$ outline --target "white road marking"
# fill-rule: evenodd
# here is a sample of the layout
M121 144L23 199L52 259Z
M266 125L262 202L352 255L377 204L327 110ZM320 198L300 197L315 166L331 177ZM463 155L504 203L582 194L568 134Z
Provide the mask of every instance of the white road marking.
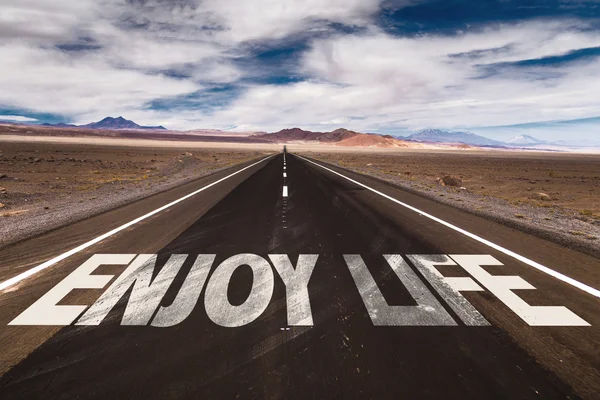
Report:
M287 178L287 174L285 171L283 174L284 179L286 176Z
M286 220L286 216L287 196L287 186L284 186L283 189L283 202L282 217L283 229L287 229ZM285 171L283 174L284 178L288 176L287 175Z
M186 259L187 255L172 254L169 260L153 279L157 258L157 254L151 255L144 254L137 257L114 282L79 319L75 325L90 326L99 325L127 292L131 289L131 293L120 325L133 325L143 326L149 323L164 296Z
M170 305L161 307L152 321L152 326L161 327L167 327L174 326L182 322L191 314L197 303L201 292L205 285L206 279L217 254L199 254L177 295Z
M456 326L457 324L451 316L439 302L400 255L385 255L387 262L413 298L417 305L405 306L394 306L388 304L360 255L355 254L343 256L374 326Z
M269 259L279 274L286 288L286 297L288 316L288 326L313 326L313 321L308 289L307 286L315 266L318 258L318 254L300 254L296 266L294 267L287 254L270 254Z
M271 266L267 260L255 254L238 254L227 259L220 264L212 274L205 288L205 310L209 318L216 324L223 327L238 327L243 326L253 321L263 313L271 301L274 287L274 276ZM236 269L245 265L252 269L253 274L251 290L244 303L237 305L231 304L228 297L228 289L232 276Z
M84 250L89 247L100 242L105 239L144 220L181 202L203 191L228 179L266 160L274 156L268 156L258 161L231 174L182 197L142 216L112 230L87 242L64 253L45 262L12 278L0 283L0 290L3 290L18 283L31 276L69 257Z
M502 266L502 263L490 255L479 255L469 254L467 255L450 255L450 257L509 308L514 312L530 326L589 326L591 325L564 306L531 306L512 290L528 290L536 288L519 276L499 275L493 275L482 267L487 266Z
M379 195L423 216L441 224L449 228L481 243L534 268L568 284L580 289L600 299L600 290L594 288L567 276L561 273L505 248L499 245L465 230L408 204L400 201L394 198L344 175L301 156L297 155L300 158L308 162L328 171Z
M458 265L446 255L407 255L408 258L416 268L420 271L422 276L427 280L452 309L461 320L468 326L489 326L490 324L460 292L463 291L481 291L485 290L470 277L446 277L436 268L437 266Z
M13 320L8 325L70 325L87 307L83 305L56 305L73 290L78 289L103 289L106 284L113 278L113 275L108 275L92 274L96 269L102 265L128 265L134 258L136 254L95 254L45 294Z
M514 291L535 288L519 276L496 275L484 268L504 265L492 256L483 254L451 255L435 254L406 256L422 274L425 280L419 278L401 254L383 254L385 259L417 305L389 305L361 256L356 254L343 254L344 258L361 297L375 326L457 326L456 321L433 295L437 292L467 326L489 326L488 321L458 292L467 291L483 291L483 286L530 326L589 326L591 325L564 306L531 306ZM95 254L14 319L8 325L46 325L63 326L67 325L94 326L103 323L117 304L125 299L126 305L121 322L121 326L147 326L182 267L189 254L172 254L161 269L157 262L157 254ZM199 254L174 301L167 307L162 306L150 324L156 327L170 327L181 323L191 315L203 291L205 309L212 322L225 327L237 327L251 322L263 313L271 301L274 277L266 258L253 254L244 253L232 256L219 265L204 288L208 274L215 259L216 254ZM318 259L319 254L299 254L295 267L287 254L269 254L268 258L285 286L288 326L313 326L313 321L308 284ZM100 275L96 270L103 265L128 265L107 290L90 306L60 304L73 290L90 289L104 289L114 275ZM230 304L227 293L233 274L242 265L249 265L253 271L251 293L242 304ZM445 277L436 267L445 265L461 266L471 277ZM277 299L275 309L282 309L281 301ZM430 291L424 284L428 280L434 290Z

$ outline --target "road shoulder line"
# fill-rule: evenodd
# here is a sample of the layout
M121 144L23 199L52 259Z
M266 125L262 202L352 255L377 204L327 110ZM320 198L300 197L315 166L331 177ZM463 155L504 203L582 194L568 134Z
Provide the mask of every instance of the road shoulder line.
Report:
M49 267L104 240L105 239L142 221L171 207L201 192L226 180L275 156L271 155L226 176L195 191L154 210L112 230L72 249L37 266L5 281L0 284L0 290L4 290Z
M567 276L561 273L503 247L490 241L434 216L408 204L400 201L392 197L381 192L322 165L311 160L296 154L296 156L303 160L315 165L343 178L368 190L392 201L401 206L418 213L425 217L441 224L451 229L483 244L551 276L568 284L586 292L600 299L600 290L594 288Z

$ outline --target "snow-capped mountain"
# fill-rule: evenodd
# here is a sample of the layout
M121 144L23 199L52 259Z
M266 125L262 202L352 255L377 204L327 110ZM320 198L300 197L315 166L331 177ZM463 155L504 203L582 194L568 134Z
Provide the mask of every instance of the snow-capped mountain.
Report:
M520 135L512 138L506 141L507 144L521 146L531 146L536 145L547 144L547 142L540 140L529 135Z
M469 132L458 132L446 131L438 129L427 129L411 135L405 138L407 140L423 142L448 143L460 143L478 146L505 146L505 143L491 139Z

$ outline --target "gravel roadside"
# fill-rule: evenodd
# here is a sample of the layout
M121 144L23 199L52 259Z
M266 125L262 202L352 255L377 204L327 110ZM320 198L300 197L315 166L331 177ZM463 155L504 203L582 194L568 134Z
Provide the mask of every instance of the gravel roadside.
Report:
M102 184L90 190L73 190L69 188L59 195L25 196L18 198L13 192L10 199L19 203L19 207L3 207L0 211L0 249L15 243L82 220L101 213L173 188L260 156L261 154L249 153L246 157L236 159L223 165L214 165L203 162L196 158L190 153L183 153L147 176L143 179L121 180L114 180ZM9 196L5 193L0 195L5 197ZM5 177L5 182L11 177ZM7 201L0 198L0 202Z

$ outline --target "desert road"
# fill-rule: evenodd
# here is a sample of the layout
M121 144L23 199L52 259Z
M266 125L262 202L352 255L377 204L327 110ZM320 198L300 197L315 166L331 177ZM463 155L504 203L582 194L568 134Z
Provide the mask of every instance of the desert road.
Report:
M600 260L593 257L418 196L382 182L298 155L280 153L243 164L0 250L0 399L44 398L91 398L324 399L385 398L536 399L597 398L600 388Z

